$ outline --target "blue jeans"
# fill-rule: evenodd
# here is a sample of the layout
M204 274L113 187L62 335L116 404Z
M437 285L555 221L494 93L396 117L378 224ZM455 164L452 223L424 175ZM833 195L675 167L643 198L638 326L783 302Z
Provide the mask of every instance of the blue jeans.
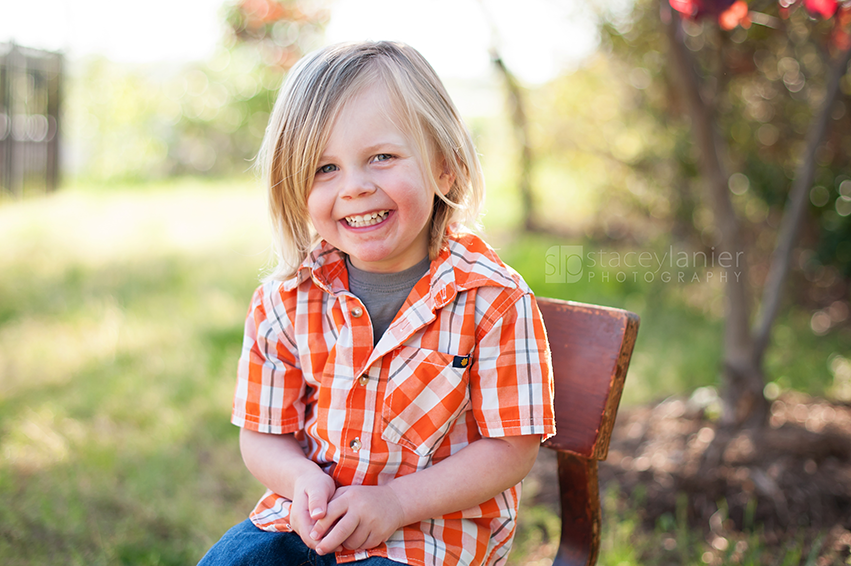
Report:
M337 564L334 554L321 556L305 545L297 533L277 533L262 531L248 519L228 530L224 535L207 553L197 566L333 566ZM356 562L356 566L399 566L399 563L383 557L371 557Z

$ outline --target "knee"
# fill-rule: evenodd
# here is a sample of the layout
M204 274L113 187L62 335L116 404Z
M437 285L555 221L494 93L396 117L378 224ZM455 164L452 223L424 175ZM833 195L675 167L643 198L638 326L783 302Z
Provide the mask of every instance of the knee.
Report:
M222 537L205 555L197 566L298 566L306 562L299 555L299 545L304 546L299 537L293 533L279 533L263 531L255 526L249 519L229 529Z

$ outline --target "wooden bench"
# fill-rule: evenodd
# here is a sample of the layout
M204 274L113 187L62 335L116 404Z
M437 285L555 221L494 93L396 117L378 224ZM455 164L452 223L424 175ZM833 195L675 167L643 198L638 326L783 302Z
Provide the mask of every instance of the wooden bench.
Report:
M558 472L561 501L562 532L558 551L553 566L591 566L596 563L600 542L601 517L597 470L597 462L606 458L616 415L639 324L639 316L624 310L538 297L538 302L546 327L551 348L555 387L555 410L557 434L542 445L558 452Z

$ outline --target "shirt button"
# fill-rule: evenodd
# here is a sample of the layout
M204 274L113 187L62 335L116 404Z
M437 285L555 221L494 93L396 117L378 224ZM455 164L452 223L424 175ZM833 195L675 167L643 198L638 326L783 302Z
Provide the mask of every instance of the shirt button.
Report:
M351 312L352 316L356 318L360 318L363 314L363 310L359 307L354 307Z
M360 439L357 437L350 442L350 448L355 452L359 451L362 445Z
M365 374L358 378L358 382L361 386L365 386L368 384L369 380L369 376Z

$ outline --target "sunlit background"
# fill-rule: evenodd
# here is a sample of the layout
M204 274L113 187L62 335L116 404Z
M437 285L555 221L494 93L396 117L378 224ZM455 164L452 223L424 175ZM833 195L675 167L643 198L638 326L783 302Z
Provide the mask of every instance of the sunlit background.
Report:
M69 82L64 107L62 166L66 175L107 178L156 173L168 175L190 171L219 173L234 166L234 146L243 159L256 150L258 133L265 127L268 94L280 83L281 73L264 73L262 68L271 62L253 50L235 49L236 37L225 21L231 5L220 0L154 1L143 5L91 0L48 0L42 3L4 3L0 17L0 41L64 53ZM498 46L502 57L523 82L539 85L581 64L596 48L599 39L590 9L579 2L563 4L533 0L518 11L515 3L501 0L484 4L475 0L404 1L400 2L370 0L313 3L315 26L289 32L299 54L332 42L369 39L398 39L419 48L445 80L465 116L495 115L501 111L499 87L491 62L491 48ZM180 140L169 139L162 132L185 121L215 125L225 136L244 129L250 137L226 142L179 132ZM111 137L121 132L122 143L116 144ZM265 101L252 100L261 94Z
M422 51L443 77L481 77L490 74L488 50L498 34L505 46L505 57L525 81L542 82L577 64L594 50L598 39L591 13L579 2L556 3L545 0L530 0L518 11L516 3L505 0L489 1L485 5L477 0L406 0L398 2L387 0L338 0L323 4L331 12L324 38L313 47L328 42L370 39L391 39L405 41ZM222 15L224 2L220 0L151 1L141 5L92 0L47 0L36 4L6 2L0 13L0 41L10 41L36 48L64 51L72 60L96 53L116 62L133 63L183 63L208 59L220 49L226 29Z
M240 461L228 415L246 307L269 256L263 192L252 165L285 71L303 54L333 41L399 39L419 49L441 75L473 134L486 173L488 198L481 232L538 294L629 309L643 317L622 403L625 411L700 415L700 428L683 437L690 447L708 444L719 422L725 371L726 286L721 268L694 259L716 257L724 225L710 194L695 123L699 113L683 93L675 59L678 47L691 58L701 106L711 108L722 160L718 182L738 220L749 271L745 278L756 318L787 201L803 162L812 164L812 177L803 188L804 220L790 253L790 270L761 368L771 427L792 421L813 434L851 422L851 72L839 68L836 96L827 103L828 75L851 26L851 9L820 15L804 11L803 2L763 2L722 29L711 7L743 4L731 1L605 0L152 0L142 3L93 0L0 3L0 60L25 59L37 72L0 83L0 251L0 564L193 564L227 527L243 518L260 493ZM755 502L754 487L768 475L781 487L843 484L821 475L823 458L805 456L772 465L728 465L732 490L700 506L669 491L676 464L649 441L628 452L614 450L609 462L622 481L646 482L624 496L610 483L604 494L607 515L600 564L794 564L809 551L831 563L851 536L848 522L789 531L774 539L753 522L768 505L795 499L789 490ZM524 489L530 503L509 565L550 566L559 533L547 474L533 477ZM567 282L558 254L580 246L586 257L577 280ZM667 32L674 4L691 13L674 42ZM804 155L809 132L821 113L827 125L812 154ZM637 444L649 434L651 419L637 419L624 434ZM14 175L8 175L12 142L21 158ZM56 157L55 177L42 175ZM802 510L800 522L818 522ZM638 253L654 259L637 266Z

